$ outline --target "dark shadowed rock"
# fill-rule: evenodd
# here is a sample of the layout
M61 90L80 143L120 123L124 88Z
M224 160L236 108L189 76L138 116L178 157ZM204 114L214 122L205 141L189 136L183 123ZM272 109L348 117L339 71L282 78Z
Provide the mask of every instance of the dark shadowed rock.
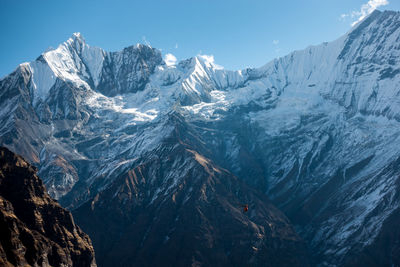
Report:
M89 238L74 222L71 213L64 209L48 195L42 182L36 174L36 169L29 164L22 158L14 154L5 148L0 148L0 266L96 266L93 247Z
M114 96L118 94L132 93L143 90L156 66L162 63L162 59L161 54L158 50L146 45L137 45L135 46L131 46L124 49L120 52L115 52L108 54L104 61L103 66L101 79L99 85L97 86L97 90L108 96Z
M269 202L265 195L256 192L226 170L217 166L209 159L200 154L187 145L180 139L171 138L156 150L146 155L116 180L105 190L98 194L90 201L73 211L75 217L84 230L90 234L93 239L98 263L103 266L309 266L305 245L295 232L287 218ZM243 212L243 204L249 204L249 212Z

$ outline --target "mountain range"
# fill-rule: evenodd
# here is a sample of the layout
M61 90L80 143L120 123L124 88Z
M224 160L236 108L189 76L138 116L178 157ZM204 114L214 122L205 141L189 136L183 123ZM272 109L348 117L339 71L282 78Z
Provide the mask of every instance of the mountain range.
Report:
M98 266L118 265L114 259L121 259L119 265L222 266L305 266L309 265L332 266L400 266L400 232L396 226L400 218L400 115L400 11L375 11L337 40L306 48L274 60L259 68L229 71L216 64L212 56L201 55L172 64L164 61L160 51L147 45L138 44L114 53L88 45L78 32L57 48L46 51L33 62L20 64L15 71L0 81L0 144L21 155L36 167L50 195L71 211L79 226L92 238ZM242 205L249 205L249 212L242 212Z

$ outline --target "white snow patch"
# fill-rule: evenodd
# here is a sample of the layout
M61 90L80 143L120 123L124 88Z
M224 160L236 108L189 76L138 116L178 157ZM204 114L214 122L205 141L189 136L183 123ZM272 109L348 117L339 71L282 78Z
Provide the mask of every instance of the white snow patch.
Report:
M101 48L93 47L89 47L89 46L85 44L82 51L82 56L85 63L88 68L92 78L95 86L97 87L100 81L100 77L103 65L105 54L105 53Z
M110 97L105 96L99 93L92 91L90 96L87 97L85 101L90 107L95 109L100 110L108 111L111 120L113 120L113 112L117 113L133 115L128 119L126 119L124 125L130 121L139 122L147 122L152 121L157 118L159 111L153 108L149 108L143 107L144 108L136 107L132 107L130 101L135 95L128 95L124 97L120 96ZM146 103L151 103L152 101L156 101L156 99L151 99Z
M32 74L32 86L33 94L34 98L33 103L35 105L39 99L44 101L49 91L54 84L56 80L56 76L47 63L41 61L37 60L29 63L30 70Z

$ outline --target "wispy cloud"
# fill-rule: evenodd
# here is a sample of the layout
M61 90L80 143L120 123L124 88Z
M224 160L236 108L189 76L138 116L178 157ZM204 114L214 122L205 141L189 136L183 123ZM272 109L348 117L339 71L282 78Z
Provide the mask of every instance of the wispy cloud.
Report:
M273 40L272 43L275 47L275 53L280 54L278 53L282 51L281 50L279 46L280 41L278 40Z
M214 61L214 55L204 55L206 54L202 55L201 54L197 56L199 57L205 60L205 61L210 63L214 63L215 59Z
M173 54L169 53L164 56L164 60L167 65L167 66L171 66L176 65L177 59Z
M339 18L340 21L344 21L351 15L349 14L341 14Z
M350 13L346 14L342 14L339 19L343 21L350 17L354 20L351 24L351 26L354 26L361 21L379 7L384 6L389 4L389 0L369 0L367 3L362 5L359 11L353 11Z
M178 49L178 43L175 44L175 49Z
M223 66L221 66L215 63L214 55L198 54L197 57L201 59L206 63L211 65L212 66L217 69L224 69Z

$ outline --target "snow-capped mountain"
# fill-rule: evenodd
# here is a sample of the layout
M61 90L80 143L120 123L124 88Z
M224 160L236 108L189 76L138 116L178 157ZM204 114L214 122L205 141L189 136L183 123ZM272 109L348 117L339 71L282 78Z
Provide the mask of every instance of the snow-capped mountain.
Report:
M0 143L21 154L37 166L50 194L75 212L88 233L93 225L83 214L101 215L96 209L108 203L137 203L138 199L156 211L158 206L151 206L178 192L188 199L193 195L181 187L191 183L186 172L204 160L192 161L195 152L210 163L203 171L215 166L216 170L224 169L271 199L291 220L300 234L307 242L319 265L369 264L400 264L398 256L400 237L391 237L388 233L398 217L400 204L399 189L400 101L400 12L375 11L347 34L332 42L306 48L270 62L261 68L229 71L214 63L213 57L201 55L171 65L164 62L160 51L145 45L130 46L119 52L108 52L88 45L80 34L75 34L58 48L45 52L35 61L22 64L11 74L0 81ZM126 185L129 174L141 172L141 165L151 169L142 179L153 187ZM163 150L174 151L182 146L181 158L170 158L171 167L153 163L170 155ZM103 241L101 233L92 238L95 246ZM129 187L128 198L120 198L125 185ZM117 220L128 222L121 212ZM192 205L202 206L193 199ZM156 175L156 168L164 170Z

